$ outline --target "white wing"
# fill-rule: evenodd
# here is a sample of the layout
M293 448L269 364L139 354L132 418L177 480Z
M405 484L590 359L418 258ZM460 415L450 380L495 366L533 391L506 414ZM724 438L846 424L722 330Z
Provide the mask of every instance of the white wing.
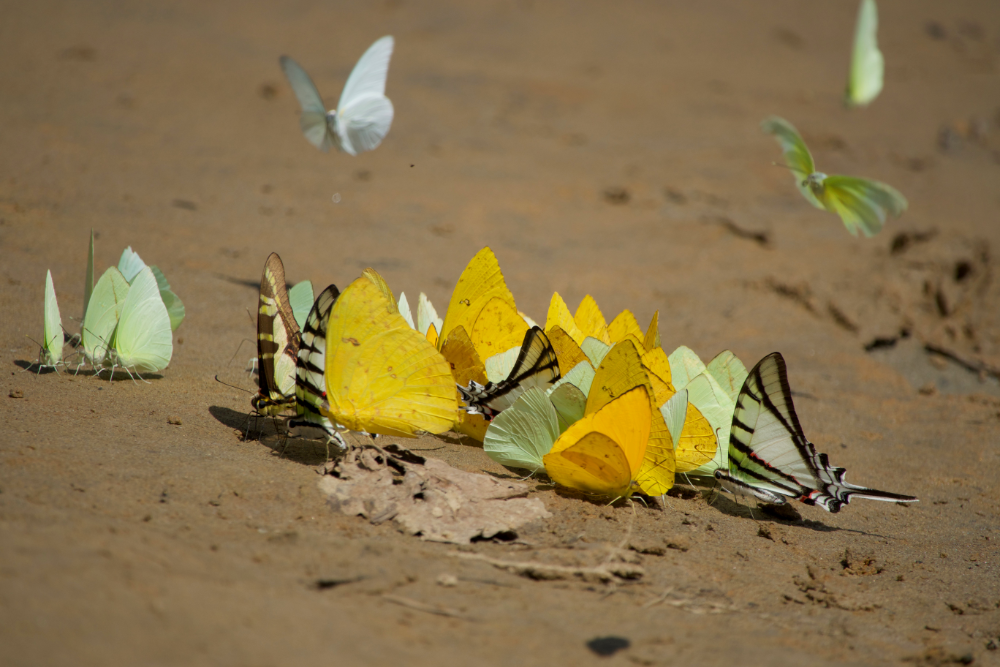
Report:
M301 106L300 126L304 135L310 143L325 152L336 143L321 96L311 79L301 66L288 56L282 56L279 62Z
M878 15L875 0L862 0L859 9L847 91L847 104L855 106L865 106L874 100L882 90L884 74L884 58L877 44Z
M169 315L161 297L156 279L151 269L147 267L139 272L128 291L115 335L115 347L120 365L138 372L158 372L168 365L172 355L172 332Z
M342 150L352 155L373 149L378 146L389 130L394 114L392 103L384 94L389 65L395 41L389 35L376 41L361 57L348 78L338 104L334 125Z

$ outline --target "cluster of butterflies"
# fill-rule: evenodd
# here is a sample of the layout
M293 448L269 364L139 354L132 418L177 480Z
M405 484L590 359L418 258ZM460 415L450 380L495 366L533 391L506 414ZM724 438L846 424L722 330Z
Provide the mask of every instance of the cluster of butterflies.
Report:
M331 285L318 296L304 319L305 283L286 289L281 259L272 253L262 274L258 318L259 391L251 401L256 412L272 416L294 411L288 426L309 437L309 428L346 449L340 430L400 436L456 431L482 442L487 455L505 466L547 476L560 486L613 500L637 493L658 497L673 487L676 475L711 477L736 495L781 505L791 498L836 512L854 496L905 503L917 499L845 483L844 469L835 467L806 439L793 405L784 361L779 353L769 354L750 371L728 350L705 364L689 349L681 346L668 355L660 345L658 313L644 332L627 309L607 323L594 299L587 296L574 314L556 292L552 297L544 328L518 310L493 252L486 247L473 258L459 277L443 320L423 292L418 299L415 316L404 293L397 300L383 278L370 267L343 292Z
M302 67L288 56L281 56L280 64L301 106L300 126L307 140L325 153L333 146L351 155L375 149L389 131L394 115L393 105L385 95L385 87L394 41L390 35L376 41L361 57L348 77L336 109L327 110L316 86ZM898 217L908 208L908 201L899 191L884 183L859 177L828 175L818 171L803 138L792 124L773 115L762 122L762 130L776 137L783 150L786 166L793 172L796 185L808 202L818 208L838 215L850 233L857 237L859 231L868 238L881 230L889 216ZM878 15L875 0L862 0L859 8L845 100L847 106L858 107L870 105L882 90L884 77L884 58L877 44Z
M173 347L172 334L181 324L185 316L184 305L158 267L146 265L130 246L123 251L117 267L109 267L94 285L94 236L91 232L84 292L84 309L81 328L79 335L67 336L63 327L51 273L47 273L45 290L43 338L37 363L38 369L62 367L65 344L72 345L81 361L76 370L88 363L99 373L108 370L112 375L118 367L132 375L162 371L170 362Z

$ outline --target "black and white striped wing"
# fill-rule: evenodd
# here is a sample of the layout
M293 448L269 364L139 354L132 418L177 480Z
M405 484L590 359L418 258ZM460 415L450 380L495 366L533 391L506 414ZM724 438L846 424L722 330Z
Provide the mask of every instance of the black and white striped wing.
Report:
M749 374L738 397L733 417L729 447L729 472L717 471L716 476L729 486L732 491L778 504L785 502L785 497L796 498L805 503L818 505L831 512L836 512L854 496L887 501L915 501L913 497L865 488L844 482L845 469L830 466L827 455L818 452L805 436L794 408L785 363L780 353L772 353L760 361Z
M467 405L463 408L469 413L482 415L488 420L505 409L512 406L518 397L529 388L536 387L544 391L561 378L555 350L540 327L534 326L526 332L519 355L506 379L497 383L488 382L483 386L472 380L467 387L458 387L462 399Z
M325 380L326 333L330 312L340 292L335 285L329 285L317 298L307 318L301 333L301 341L298 352L295 383L296 418L289 423L290 428L305 426L320 429L331 439L341 442L333 423L321 413L321 408L328 408Z

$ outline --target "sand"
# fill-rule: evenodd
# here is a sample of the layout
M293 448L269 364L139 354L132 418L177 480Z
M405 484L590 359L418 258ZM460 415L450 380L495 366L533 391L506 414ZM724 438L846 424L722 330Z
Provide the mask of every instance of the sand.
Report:
M998 664L1000 637L998 430L1000 423L1000 291L996 278L1000 163L1000 4L882 1L880 41L887 60L885 91L869 109L849 111L841 105L856 3L604 3L512 1L456 4L395 1L375 3L7 3L0 26L0 245L3 249L0 332L8 375L0 400L0 651L4 665L717 664ZM664 348L687 345L705 359L730 348L749 366L774 349L784 353L805 432L854 482L920 497L912 506L857 500L837 515L797 503L798 522L680 489L660 507L594 504L538 484L532 492L554 516L507 541L481 542L465 547L427 542L329 510L317 486L323 446L294 441L283 458L271 426L260 439L243 440L250 395L214 379L248 389L257 283L267 253L280 252L290 280L344 286L370 265L412 298L424 290L442 312L463 266L486 244L495 251L520 308L540 321L555 290L573 307L591 293L609 318L628 307L644 326L658 309ZM78 331L89 229L97 234L97 271L114 264L127 244L163 270L188 308L169 368L145 382L23 370L36 358L46 269L52 270L65 327ZM278 67L278 55L291 54L310 72L332 107L358 55L383 33L397 39L387 87L397 115L385 143L360 157L316 152L299 133L297 104ZM823 171L883 179L909 196L910 210L873 239L852 239L835 216L811 208L796 191L775 143L757 127L771 113L797 124ZM531 580L455 553L586 566L622 556L645 570L639 579L614 582ZM474 446L451 436L405 443L465 470L507 474Z

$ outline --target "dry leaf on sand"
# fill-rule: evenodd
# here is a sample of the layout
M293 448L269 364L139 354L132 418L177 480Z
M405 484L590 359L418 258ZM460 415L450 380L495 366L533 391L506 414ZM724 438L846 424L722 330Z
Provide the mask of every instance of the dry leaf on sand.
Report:
M527 497L529 487L521 483L498 480L485 475L460 471L439 460L422 458L404 449L391 445L384 449L368 448L351 450L329 475L324 475L319 484L333 508L346 514L364 516L375 524L393 519L404 532L432 541L466 544L474 537L490 538L497 534L513 532L519 527L536 520L550 517L540 499Z

